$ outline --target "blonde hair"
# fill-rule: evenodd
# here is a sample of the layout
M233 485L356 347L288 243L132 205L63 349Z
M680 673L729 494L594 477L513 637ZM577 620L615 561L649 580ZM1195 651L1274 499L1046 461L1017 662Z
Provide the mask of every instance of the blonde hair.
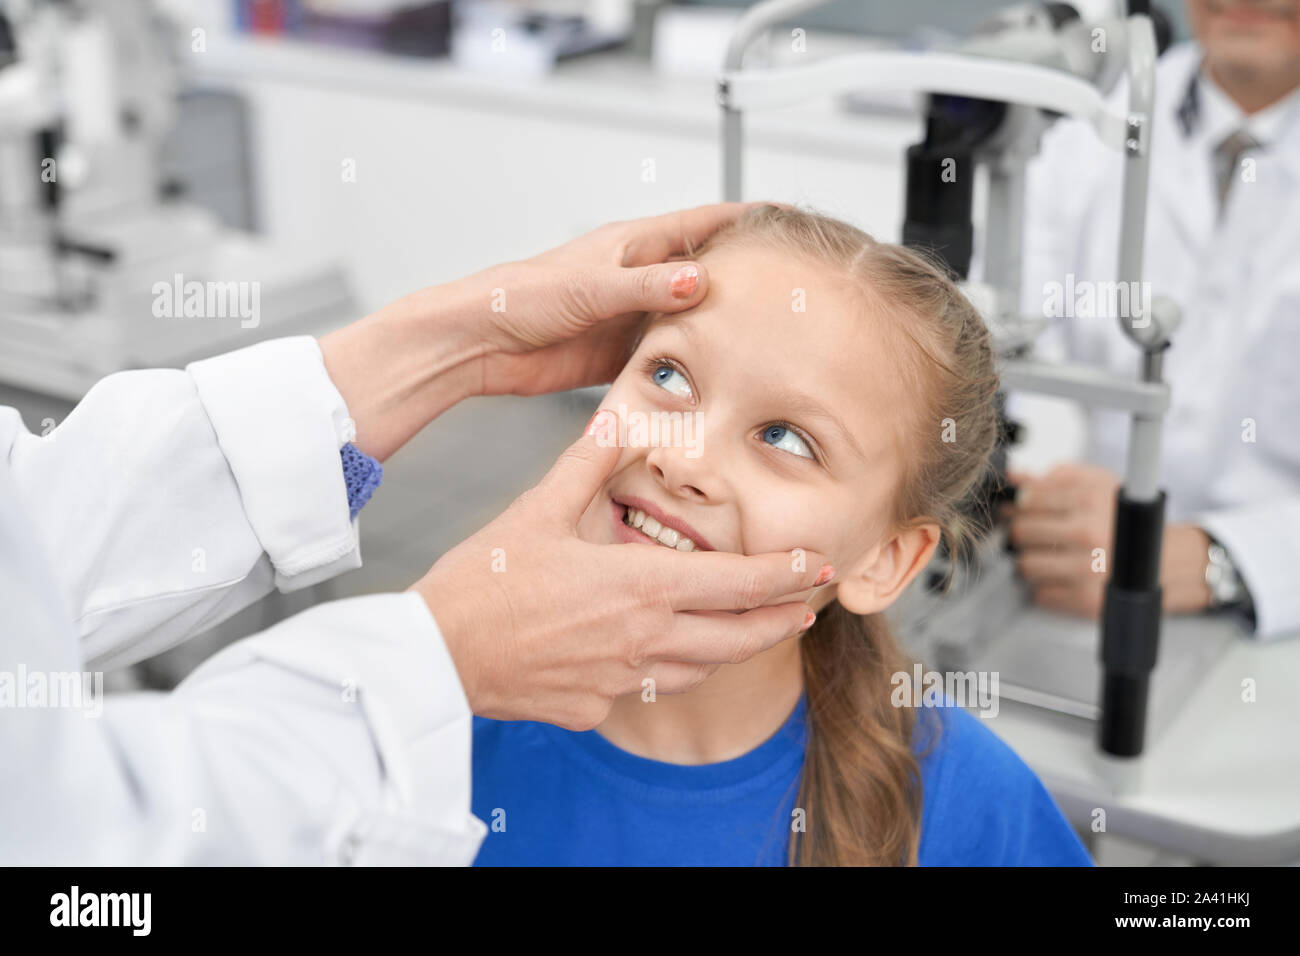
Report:
M766 205L753 208L710 238L697 255L726 244L759 242L840 270L884 332L896 343L895 355L906 392L914 399L899 426L904 471L894 498L894 527L936 522L950 556L965 554L975 531L964 516L971 493L988 475L999 422L994 400L998 385L989 333L980 316L939 263L911 249L881 242L843 221L794 208ZM801 657L808 704L808 742L796 805L805 811L806 827L789 840L789 862L793 865L916 865L920 839L921 783L916 745L921 729L912 708L893 706L891 675L911 672L912 661L902 652L882 615L859 616L832 602L801 641Z

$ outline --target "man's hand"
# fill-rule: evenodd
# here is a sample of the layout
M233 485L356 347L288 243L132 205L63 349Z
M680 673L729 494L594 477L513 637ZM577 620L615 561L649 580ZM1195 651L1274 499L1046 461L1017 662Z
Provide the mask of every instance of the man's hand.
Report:
M744 556L711 552L682 553L652 545L587 543L576 536L575 525L618 460L617 443L597 441L596 432L617 426L612 412L600 413L585 436L567 450L540 484L516 500L503 515L441 558L414 589L424 597L446 641L473 711L482 716L546 721L580 731L601 723L617 696L642 690L649 679L657 693L681 692L694 687L722 663L741 661L807 629L814 616L805 598L833 577L833 570L815 553Z
M1115 515L1115 497L1121 482L1113 473L1094 466L1066 463L1037 478L1013 471L1007 477L1017 489L1015 501L1010 507L1009 538L1018 550L1017 570L1032 587L1035 602L1047 608L1092 619L1100 616L1104 598L1104 590L1114 559L1111 552ZM1209 539L1201 528L1188 524L1166 525L1162 542L1161 575L1164 611L1171 613L1197 612L1209 607L1210 595L1204 576Z
M747 204L729 203L704 206L651 218L608 224L555 249L524 261L498 266L464 280L483 310L480 323L485 349L479 364L479 394L536 394L607 383L621 370L644 315L650 312L677 312L697 305L707 293L708 273L697 263L675 258L687 255L747 208Z

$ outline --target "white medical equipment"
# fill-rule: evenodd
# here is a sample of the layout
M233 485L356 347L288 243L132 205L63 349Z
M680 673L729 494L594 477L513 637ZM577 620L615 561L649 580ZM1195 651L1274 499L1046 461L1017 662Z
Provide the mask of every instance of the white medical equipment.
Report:
M189 200L164 171L164 143L176 123L182 74L179 52L205 42L162 15L159 0L0 0L0 90L0 382L75 401L101 377L124 368L180 366L187 361L278 335L320 331L354 314L346 277L337 263L299 254L254 235L225 227L214 213ZM202 290L203 309L185 308L170 289ZM235 315L229 291L242 297L244 312ZM248 306L255 293L257 314Z

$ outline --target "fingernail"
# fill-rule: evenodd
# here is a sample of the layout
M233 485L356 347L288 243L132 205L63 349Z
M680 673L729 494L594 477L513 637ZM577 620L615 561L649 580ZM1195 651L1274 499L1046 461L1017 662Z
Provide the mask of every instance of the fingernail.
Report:
M602 438L606 437L610 433L612 424L614 419L614 413L608 410L601 409L592 418L585 432L586 436L596 435Z
M816 619L816 613L809 611L806 615L802 626L802 630L805 631L809 629Z
M679 299L689 298L697 290L699 271L697 266L693 264L681 266L673 275L670 282L670 292L673 297Z
M822 567L816 580L813 586L822 586L831 580L834 575L834 569L832 565L828 564Z

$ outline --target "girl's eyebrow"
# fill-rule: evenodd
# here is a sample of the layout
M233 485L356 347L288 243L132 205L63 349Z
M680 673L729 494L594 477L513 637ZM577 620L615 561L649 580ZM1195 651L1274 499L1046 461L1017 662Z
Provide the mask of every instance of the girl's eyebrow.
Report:
M866 459L867 455L853 433L831 409L809 395L774 384L768 390L768 399L778 406L792 410L792 417L804 419L814 419L831 425L860 458Z
M662 330L674 330L688 340L695 340L694 330L690 324L680 321L677 314L653 313L648 313L638 329L635 337L627 353L630 358L636 351L640 349L647 336Z
M685 320L690 317L690 309L686 312L674 314L656 313L650 314L642 326L640 336L642 338L654 331L663 330L673 330L689 340L694 340L696 336L696 330L693 324Z

